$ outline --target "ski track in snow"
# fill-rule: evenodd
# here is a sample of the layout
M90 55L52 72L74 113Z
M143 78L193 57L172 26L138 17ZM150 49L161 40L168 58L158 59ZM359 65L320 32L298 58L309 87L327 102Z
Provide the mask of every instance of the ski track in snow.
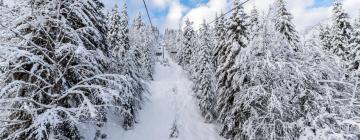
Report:
M204 123L204 119L200 114L197 103L192 90L192 82L187 77L184 71L175 63L171 60L169 60L170 66L163 66L157 62L155 69L154 81L151 82L150 87L150 91L152 95L150 95L149 100L139 114L139 123L136 124L133 130L125 131L115 131L120 129L108 128L109 135L108 139L115 140L225 140L218 135L218 132L214 124L210 124ZM171 128L175 119L176 115L179 134L179 138L170 138ZM177 90L174 94L173 89Z

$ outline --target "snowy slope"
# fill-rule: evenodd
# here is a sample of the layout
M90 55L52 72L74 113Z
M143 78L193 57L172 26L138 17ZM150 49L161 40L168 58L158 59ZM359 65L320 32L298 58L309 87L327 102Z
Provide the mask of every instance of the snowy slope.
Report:
M115 127L110 128L106 128L108 133L108 139L115 140L169 140L172 126L176 117L179 131L179 137L175 140L222 140L213 124L206 124L199 112L198 107L191 88L191 81L188 80L184 71L177 65L174 62L170 61L170 65L168 68L157 63L154 80L150 85L150 90L152 94L148 102L140 113L139 116L139 122L133 130L127 131L120 130Z

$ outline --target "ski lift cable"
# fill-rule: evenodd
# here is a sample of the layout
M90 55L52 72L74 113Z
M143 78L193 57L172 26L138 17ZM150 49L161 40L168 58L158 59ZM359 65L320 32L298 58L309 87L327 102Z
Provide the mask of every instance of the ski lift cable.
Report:
M151 27L152 32L155 38L156 34L154 30L154 26L153 26L151 18L149 12L147 5L145 1L146 0L142 0L147 14ZM163 61L165 61L165 57L164 54L165 56L164 52L165 54L165 49L163 45L162 47L162 51L163 51L162 55Z
M233 8L227 12L219 16L218 18L220 18L230 13L235 10L241 6L242 6L251 0L247 0L243 2L237 6ZM214 23L217 19L214 20L208 23L209 24L210 24Z
M148 9L147 5L145 1L146 0L142 0L145 8L146 10L147 15L152 29L154 27L152 23L152 22Z

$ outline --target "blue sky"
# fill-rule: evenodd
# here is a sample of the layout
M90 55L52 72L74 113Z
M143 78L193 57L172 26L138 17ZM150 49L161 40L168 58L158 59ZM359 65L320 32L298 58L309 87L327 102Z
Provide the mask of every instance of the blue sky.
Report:
M209 1L207 0L180 0L181 2L182 3L187 6L190 7L195 7L199 4L203 3L207 3Z
M315 0L315 4L311 7L326 7L331 6L332 2L332 0Z
M231 0L146 0L147 3L150 10L150 14L154 24L161 29L170 28L178 28L181 23L187 18L195 22L194 26L200 24L203 20L203 18L209 21L213 19L215 13L228 10L231 4ZM295 23L298 27L300 31L311 25L311 22L315 23L320 21L329 17L331 13L331 4L333 0L287 0L288 4L288 8L294 16ZM131 18L141 12L143 16L146 16L145 12L145 8L143 7L142 0L127 0L128 5L129 9L129 13ZM273 0L250 0L249 4L245 5L245 10L248 6L248 9L254 5L261 10L266 10L268 5L272 3ZM346 8L350 9L352 13L355 13L353 9L356 8L356 4L360 4L360 0L343 0ZM121 5L125 0L103 0L105 3L107 8L111 9L113 4L117 2ZM144 17L146 22L149 20L145 17Z

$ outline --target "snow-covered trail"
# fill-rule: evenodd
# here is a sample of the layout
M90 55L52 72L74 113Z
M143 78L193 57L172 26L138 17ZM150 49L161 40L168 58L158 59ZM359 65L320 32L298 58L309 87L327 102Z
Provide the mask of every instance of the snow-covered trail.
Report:
M179 137L175 140L222 140L213 124L206 124L200 113L196 103L196 100L193 96L193 92L191 88L191 83L188 79L184 71L175 63L169 59L170 66L163 66L158 63L156 66L154 80L150 85L150 91L152 95L149 97L149 101L144 107L139 114L139 123L135 125L135 129L124 132L119 132L122 133L119 139L126 140L171 140L170 135L175 118L177 119L177 124L179 132Z

